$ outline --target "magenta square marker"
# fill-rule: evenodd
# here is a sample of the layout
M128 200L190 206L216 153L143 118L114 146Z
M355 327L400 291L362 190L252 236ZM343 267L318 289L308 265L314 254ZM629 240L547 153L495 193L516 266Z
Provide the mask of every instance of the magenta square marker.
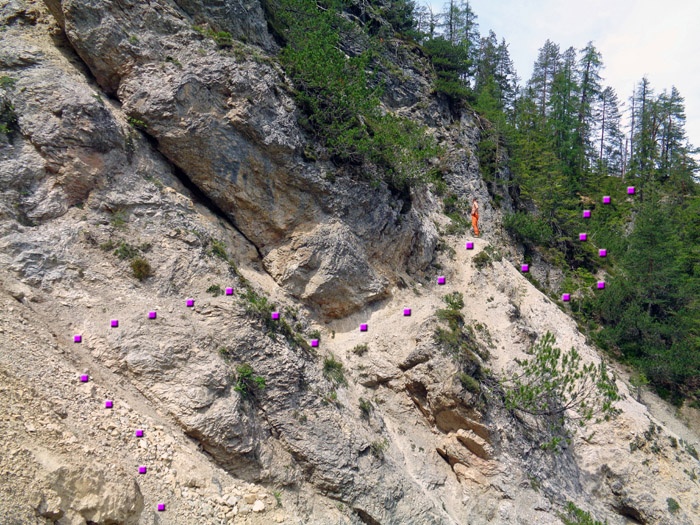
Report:
M591 211L589 210L584 210L583 213L583 218L590 218L591 216Z
M140 466L139 469L139 473L141 474L145 474L147 470L148 469L144 466Z
M403 314L405 316L411 316L411 309L404 309Z
M587 233L581 233L579 236L579 240L582 241L586 241L587 239Z
M80 381L83 382L88 382L89 378L89 376L87 375L81 375L80 377Z
M444 285L446 281L444 276L439 276L437 281L439 285Z
M162 504L158 504L158 511L165 511L165 504L164 504L160 503Z
M113 408L113 401L109 400L106 400L105 403L105 408Z
M143 434L143 430L136 430L135 434L137 438L138 437L143 437L144 433Z
M468 250L472 250L474 247L474 243L472 242L467 242L466 245L466 249Z
M635 192L635 188L633 187L628 187L627 189L627 193L630 195L634 194Z
M153 312L149 312L148 317L150 319L156 319L156 313L154 310Z
M603 203L608 204L612 201L611 200L609 196L604 196L603 199Z
M361 324L360 329L360 331L365 332L368 330L368 325L366 324Z
M193 307L194 305L194 300L190 299L188 299L186 303L187 307Z
M74 338L74 342L77 343L81 343L82 339L82 336L80 335L75 335Z
M233 295L233 289L231 288L226 288L225 291L225 295Z
M570 294L566 293L562 295L562 299L565 303L566 302L570 301Z
M597 284L597 288L600 289L604 289L605 287L605 282L603 281L599 281Z
M523 264L521 268L522 270L522 272L528 272L529 270L529 265L527 264Z
M118 320L111 320L111 327L118 327L119 324Z
M599 256L602 257L606 257L607 253L607 250L605 249L600 249L599 252Z
M280 316L279 312L272 312L271 317L272 319L276 320L280 318Z
M319 341L317 339L313 339L312 341L311 339L311 347L318 347L319 345Z

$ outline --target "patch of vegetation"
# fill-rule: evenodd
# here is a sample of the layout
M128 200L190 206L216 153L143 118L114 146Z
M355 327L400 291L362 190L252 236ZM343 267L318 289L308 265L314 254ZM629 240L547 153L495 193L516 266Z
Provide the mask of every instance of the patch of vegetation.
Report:
M477 394L481 391L480 385L478 381L469 375L465 373L459 373L458 377L461 383L466 390L472 393Z
M144 121L137 119L133 117L127 117L127 120L130 125L135 128L141 130L146 130L148 126L147 125Z
M259 294L246 283L244 283L245 292L239 292L240 302L244 307L247 314L257 319L267 330L268 335L274 339L277 333L282 335L292 348L300 348L310 351L311 349L304 337L294 331L282 316L278 319L272 319L272 312L275 311L275 304L269 302L267 298Z
M166 56L165 61L165 62L174 64L174 65L180 69L182 69L182 64L178 59L171 56Z
M95 94L97 93L91 95L93 96L91 97L95 98L96 101L101 104L104 104L104 100L102 98L100 94Z
M140 281L142 281L148 277L152 275L152 269L150 263L146 259L141 257L137 257L132 260L130 265L134 276Z
M436 314L439 320L447 324L447 329L443 326L438 326L435 331L434 336L436 343L460 365L460 373L473 378L481 378L482 370L477 357L480 353L474 332L471 327L465 326L464 318L460 310L464 307L463 295L459 292L454 292L443 297L448 308L438 310Z
M555 237L551 224L547 221L523 212L516 212L516 213L505 216L503 220L503 226L518 242L525 243L532 245L547 245L551 243Z
M207 289L206 292L212 294L213 297L217 297L223 294L224 293L220 285L216 284L212 284L214 285L210 285Z
M377 440L373 441L370 445L370 451L372 455L381 460L383 460L385 455L385 451L388 447L388 441L385 439L381 440Z
M211 239L211 254L225 261L229 260L226 252L226 248L225 244L221 241L215 239Z
M669 512L673 514L677 513L680 509L680 505L679 504L675 499L671 498L667 498L667 505Z
M558 450L563 441L568 441L573 430L584 428L588 422L608 420L620 413L613 404L620 399L617 388L614 374L610 374L604 362L598 364L582 364L580 354L573 348L567 353L555 347L555 337L548 332L527 352L533 357L523 360L516 360L519 369L509 378L501 381L506 407L510 410L534 417L537 427L542 420L549 424L549 440L542 444L543 449ZM573 413L573 417L566 414Z
M139 250L134 246L122 241L117 247L114 251L114 255L123 260L136 258L139 254Z
M370 162L379 168L378 172L366 171L377 183L381 176L392 189L403 196L407 196L410 186L424 181L429 159L436 157L439 151L435 141L424 129L411 121L381 111L379 99L382 88L367 75L373 61L380 53L378 38L370 37L370 47L355 56L348 57L340 45L341 33L354 33L365 30L340 16L340 5L332 1L324 2L322 9L312 0L280 0L275 9L268 9L271 24L287 43L280 54L281 61L296 87L295 97L304 114L299 123L323 145L334 160L355 165Z
M192 28L199 33L206 37L213 39L217 45L221 48L230 47L233 45L233 39L231 34L227 32L223 31L218 32L208 28L204 28L200 26L194 26Z
M242 398L256 398L266 386L266 380L261 376L256 376L251 366L246 363L244 363L236 368L236 376L234 388L235 391L240 393Z
M371 414L374 408L372 404L369 400L364 400L363 398L359 398L359 407L361 411L361 417L367 420L369 420Z
M323 370L323 374L326 378L332 382L337 385L347 385L347 382L344 376L343 364L336 360L334 356L332 355L324 360Z
M126 229L127 217L124 211L120 210L116 210L111 213L110 224L114 227L118 229Z
M357 355L360 356L364 355L368 350L368 345L366 344L358 344L353 348L352 352Z
M273 495L275 498L277 505L277 506L281 506L282 504L281 492L277 491L275 491L274 490Z
M479 270L481 270L488 265L491 265L492 263L491 257L489 255L484 249L472 258L472 262L473 266Z
M19 130L18 123L18 117L15 111L15 107L10 101L5 99L4 96L0 96L0 134L8 136Z
M228 348L224 347L220 347L218 351L219 354L225 361L229 361L231 357L231 352Z
M560 515L564 525L607 525L607 519L605 522L601 522L594 519L590 513L579 508L572 502L568 501L565 506L566 514Z
M321 332L317 329L310 332L309 333L309 338L312 339L318 339L320 342L321 336Z
M16 79L15 78L4 75L0 77L0 89L9 90L9 89L13 89L16 83Z
M114 249L115 247L113 240L112 241L111 239L106 242L99 245L99 248L104 251L110 251Z

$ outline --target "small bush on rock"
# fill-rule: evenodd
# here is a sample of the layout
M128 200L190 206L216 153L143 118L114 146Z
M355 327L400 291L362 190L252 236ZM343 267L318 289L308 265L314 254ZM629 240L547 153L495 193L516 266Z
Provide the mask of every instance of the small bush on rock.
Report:
M152 275L152 269L149 262L145 258L137 257L131 261L131 268L134 276L140 281L142 281L146 278Z

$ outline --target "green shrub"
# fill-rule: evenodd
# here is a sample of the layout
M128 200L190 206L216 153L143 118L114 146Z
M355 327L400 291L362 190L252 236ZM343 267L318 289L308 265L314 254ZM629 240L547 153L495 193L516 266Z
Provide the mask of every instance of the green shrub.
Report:
M464 373L460 373L458 377L463 386L470 392L477 394L480 392L480 385L478 381L469 375Z
M361 417L369 421L369 418L373 409L373 406L370 401L359 398L359 407L361 411Z
M680 505L679 504L675 499L671 498L667 498L667 504L669 512L673 514L677 513L680 509Z
M213 297L217 297L223 294L223 291L220 285L216 284L209 286L206 291L208 293L212 294Z
M381 460L385 459L384 458L385 452L388 446L388 442L385 438L384 440L376 440L371 443L370 448L372 455Z
M483 249L481 252L472 258L472 263L477 269L481 270L486 266L492 264L491 258L488 253Z
M137 129L144 130L146 130L148 126L147 125L144 121L137 119L133 117L127 117L127 120L129 124L133 127Z
M16 79L15 78L3 75L4 76L0 76L0 89L8 90L9 89L13 89L16 83Z
M542 219L523 212L516 212L516 213L505 216L503 220L503 227L514 236L516 240L520 242L538 245L546 245L551 243L554 239L554 233L550 223Z
M604 361L599 364L582 364L580 354L573 348L567 353L555 347L556 338L548 332L527 352L533 357L523 360L516 360L518 368L509 379L501 380L506 408L534 417L539 421L548 421L554 436L544 444L545 448L556 449L563 436L569 437L570 429L583 429L588 422L611 419L619 413L613 404L620 399L614 375L610 375ZM576 425L568 425L572 421Z
M368 345L366 344L358 344L353 348L352 352L357 355L360 356L364 355L368 350Z
M566 514L561 516L564 525L607 525L607 521L603 522L598 521L593 518L590 513L579 508L572 502L568 501L565 506Z
M243 398L254 398L267 386L264 378L260 376L255 376L252 368L248 363L244 363L236 368L237 375L234 390L240 393Z
M323 370L323 374L326 378L332 382L337 385L347 385L347 382L344 376L343 365L338 360L337 362L332 354L330 357L324 360Z
M131 262L131 268L134 276L140 281L142 281L146 278L152 275L152 269L149 262L145 259L140 257L136 257Z
M139 251L136 247L125 242L120 242L118 246L114 251L114 255L121 259L131 259L135 258L139 255Z

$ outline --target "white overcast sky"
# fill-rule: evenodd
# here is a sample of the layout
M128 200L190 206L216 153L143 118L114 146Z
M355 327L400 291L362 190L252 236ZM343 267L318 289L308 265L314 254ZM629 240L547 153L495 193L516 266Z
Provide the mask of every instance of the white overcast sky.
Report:
M617 92L620 100L627 102L635 83L646 74L656 94L675 85L685 99L686 109L686 131L692 144L700 148L700 0L470 0L472 8L477 15L480 33L485 36L491 28L500 39L505 38L522 83L529 78L539 49L548 38L558 44L562 50L572 46L579 50L591 40L601 53L605 68L602 72L604 84L612 86ZM444 3L439 0L430 0L430 4L440 12Z

